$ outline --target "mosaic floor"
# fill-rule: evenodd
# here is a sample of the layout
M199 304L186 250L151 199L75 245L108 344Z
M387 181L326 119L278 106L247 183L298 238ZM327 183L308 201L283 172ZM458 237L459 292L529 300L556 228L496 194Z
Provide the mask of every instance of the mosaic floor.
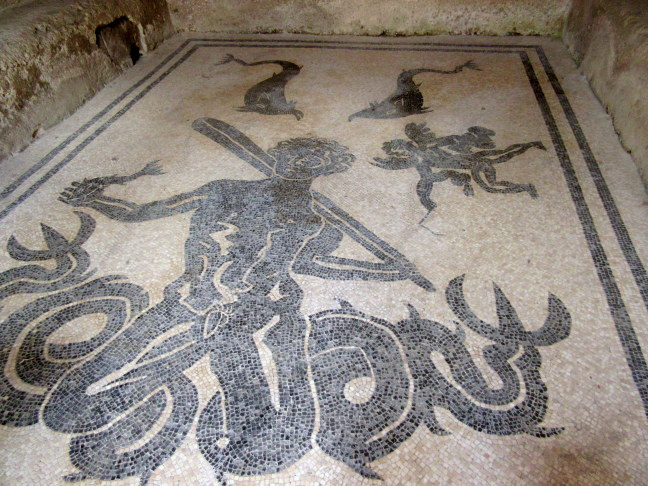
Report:
M0 165L0 300L0 483L42 485L66 484L401 485L435 484L534 485L647 484L648 373L644 354L648 344L648 198L630 158L620 147L609 120L558 41L535 38L434 38L218 37L174 37L22 153Z

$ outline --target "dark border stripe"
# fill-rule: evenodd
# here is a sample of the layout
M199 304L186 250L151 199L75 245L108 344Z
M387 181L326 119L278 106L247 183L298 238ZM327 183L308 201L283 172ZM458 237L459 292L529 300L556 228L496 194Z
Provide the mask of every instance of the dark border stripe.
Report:
M165 65L191 42L187 40L172 53L168 55L165 59L152 70L105 107L90 120L83 125L56 147L52 150L42 159L31 167L6 187L0 193L0 200L5 199L30 177L48 163L72 142L104 116L135 90L158 72Z
M569 101L541 46L536 46L536 51L539 58L564 112L568 122L585 160L586 164L607 214L621 249L638 287L646 308L648 311L648 274L637 252L609 188L606 182Z
M241 42L262 42L269 43L286 42L308 44L306 43L323 45L330 44L359 45L378 45L401 46L460 47L506 48L507 49L515 48L522 49L534 49L540 46L536 44L527 44L513 45L469 43L416 42L385 42L378 39L378 42L366 41L350 41L342 40L338 41L318 39L272 39L266 40L250 38L234 39L220 38L217 37L213 38L193 38L192 41L205 42L225 42L234 44ZM368 37L372 40L376 37Z
M4 218L13 208L21 203L64 166L154 87L194 53L200 47L254 47L311 48L352 50L461 52L518 54L521 58L561 164L568 188L575 206L593 262L602 285L631 373L643 402L645 412L648 417L648 369L638 340L589 210L584 195L556 123L527 53L518 49L535 48L550 81L554 79L553 87L567 116L576 121L576 128L570 123L584 156L588 160L584 148L591 152L574 114L541 47L537 45L504 46L475 44L412 43L413 47L404 48L402 43L394 43L393 47L339 45L346 43L340 42L335 45L323 44L327 41L287 40L269 40L262 44L235 44L244 40L230 40L204 39L208 44L196 44L166 71L80 144L62 161L54 167L0 214L0 219ZM587 163L593 178L596 173L601 186L599 196L614 209L607 213L617 215L623 231L626 231L613 199L603 197L610 192L592 155ZM197 39L189 39L149 74L158 70L190 42L202 42ZM631 251L625 255L630 267L634 268L630 260L634 251L633 243L628 239ZM635 260L645 272L640 260ZM261 42L257 38L249 42ZM70 142L66 141L57 148ZM140 80L138 86L145 80Z
M588 207L581 187L556 123L527 53L520 52L522 61L559 159L569 191L582 227L585 238L598 276L603 288L615 326L618 335L634 380L643 403L645 413L648 419L648 368L639 342L615 279L606 254L595 226L593 218Z
M23 194L0 212L0 220L7 216L11 211L34 193L53 176L71 161L89 144L108 128L134 105L154 87L158 84L187 59L198 49L194 46L160 76L151 83L107 121L98 128L82 142L60 162L53 167L36 182Z
M260 48L266 48L270 47L279 48L302 48L339 50L386 51L399 51L428 52L432 50L435 52L460 52L488 54L491 53L504 54L517 54L521 51L515 50L492 50L467 48L463 49L453 48L437 48L431 49L428 47L417 48L413 47L400 48L396 47L364 47L337 45L295 45L291 43L281 44L256 44L234 45L219 43L209 43L196 44L197 47L236 47L249 48L253 47Z

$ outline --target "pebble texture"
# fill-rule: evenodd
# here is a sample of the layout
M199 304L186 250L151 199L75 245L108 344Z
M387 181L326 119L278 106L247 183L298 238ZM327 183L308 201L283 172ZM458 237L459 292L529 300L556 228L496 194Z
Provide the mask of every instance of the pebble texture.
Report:
M408 1L392 0L377 2L370 0L271 0L260 3L253 0L220 0L216 2L205 0L168 0L174 25L179 31L218 32L287 32L321 34L391 35L460 34L504 35L514 34L560 36L563 24L563 20L570 5L569 0L461 0L412 0Z
M645 92L648 85L648 6L644 0L574 0L565 28L564 41L576 59L595 92L612 117L616 129L624 145L636 161L645 184L648 184L648 97Z
M142 1L136 0L122 0L107 2L95 0L62 1L58 0L37 0L29 2L3 2L0 6L0 83L0 159L20 150L45 130L65 117L112 79L133 63L129 58L125 63L100 47L97 30L120 19L128 20L137 32L137 49L141 55L154 48L173 32L165 0Z
M179 34L152 53L0 169L0 479L3 484L91 485L202 484L307 486L441 484L482 485L643 484L647 475L648 344L648 210L635 166L620 145L605 114L559 41L535 37L456 37L372 38L305 36L228 36Z

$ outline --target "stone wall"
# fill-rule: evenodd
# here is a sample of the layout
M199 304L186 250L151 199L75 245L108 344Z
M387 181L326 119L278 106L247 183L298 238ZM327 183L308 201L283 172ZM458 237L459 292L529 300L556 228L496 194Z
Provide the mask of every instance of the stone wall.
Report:
M284 0L0 0L0 104L0 160L25 147L34 137L69 114L110 80L175 31L249 32L285 32L369 35L464 34L504 35L513 34L562 36L602 102L611 114L622 141L636 160L644 180L648 184L648 99L641 88L648 86L648 4L643 0Z
M48 128L68 115L109 81L133 63L139 55L153 48L174 32L165 0L47 0L27 1L3 0L0 4L0 117L0 159L23 148L44 129Z
M595 93L611 115L622 142L637 163L644 182L648 185L648 83L648 2L644 0L574 0L565 28L564 40L589 81Z
M326 34L377 35L464 34L507 35L514 34L560 36L564 19L570 4L569 0L321 0L168 0L174 25L178 31L200 31L245 33L258 32L280 32Z

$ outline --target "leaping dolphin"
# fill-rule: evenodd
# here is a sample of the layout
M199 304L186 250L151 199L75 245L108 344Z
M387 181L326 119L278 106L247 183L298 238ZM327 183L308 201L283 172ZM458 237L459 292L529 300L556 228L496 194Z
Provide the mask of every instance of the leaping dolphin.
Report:
M455 74L460 72L465 68L476 70L480 70L472 60L457 66L452 70L444 70L423 68L404 71L398 76L396 91L382 101L370 103L370 107L357 112L349 116L348 121L352 121L355 118L400 118L415 114L425 113L430 111L429 107L423 107L424 100L418 84L413 81L413 77L422 73Z
M299 121L303 116L303 112L295 108L297 102L288 102L285 96L285 86L290 80L299 74L301 67L289 61L277 60L271 60L248 63L235 57L231 54L227 54L218 65L226 64L232 61L244 66L254 66L266 64L277 64L282 67L282 71L279 72L251 87L246 93L244 97L244 106L238 108L239 111L250 112L254 112L269 115L293 114Z

